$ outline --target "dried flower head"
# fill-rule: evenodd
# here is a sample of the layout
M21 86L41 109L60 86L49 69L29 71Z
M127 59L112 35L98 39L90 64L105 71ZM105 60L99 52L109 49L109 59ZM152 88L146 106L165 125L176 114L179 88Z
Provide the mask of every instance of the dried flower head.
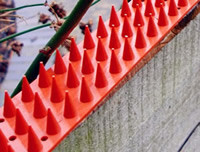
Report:
M82 33L84 34L85 33L85 29L86 25L87 25L91 33L92 31L93 20L91 19L89 19L87 23L81 22L80 21L79 28L80 28Z
M51 20L49 15L47 15L43 13L41 14L40 14L38 23L39 22L41 23L44 24Z
M66 16L67 13L66 12L61 4L57 4L56 2L52 2L49 6L49 8L50 6L49 11L54 14L55 13L58 17L62 18Z
M23 46L24 46L23 43L20 42L20 41L14 40L16 41L12 41L10 44L12 52L13 50L18 56L22 55L20 54Z

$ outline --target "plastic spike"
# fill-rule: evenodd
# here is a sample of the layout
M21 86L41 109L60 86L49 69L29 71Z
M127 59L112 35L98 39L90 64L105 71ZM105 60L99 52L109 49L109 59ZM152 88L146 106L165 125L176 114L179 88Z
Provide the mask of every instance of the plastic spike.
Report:
M144 22L143 17L142 15L139 7L136 7L135 17L134 18L134 22L133 24L136 28L138 25L143 26L144 26Z
M6 118L10 118L15 116L16 112L16 110L15 106L10 97L7 91L5 91L4 102L3 116Z
M33 129L31 128L33 127L29 126L28 135L28 149L27 147L28 152L41 152L43 148L43 147L40 140Z
M67 80L67 87L70 88L74 88L78 87L80 83L78 78L74 70L74 68L73 68L71 63L69 63L68 73Z
M141 29L141 27L138 27L136 38L135 47L139 49L145 48L147 46L145 38L143 33Z
M177 16L178 14L178 9L174 0L170 0L168 14L170 16Z
M112 27L114 26L115 27L121 26L120 25L119 19L114 6L112 6L110 15L109 26Z
M187 6L188 4L188 0L179 0L178 2L178 6L183 7Z
M93 49L95 46L95 44L89 29L87 25L85 27L85 34L83 48L88 49Z
M117 33L114 27L112 27L110 39L109 46L109 48L112 48L117 49L121 47L121 44Z
M157 7L165 6L165 4L164 0L156 0L155 5Z
M149 17L150 16L155 16L155 13L152 2L151 0L147 0L145 11L145 16Z
M122 56L123 60L128 61L130 61L134 59L134 56L132 48L129 42L127 37L126 36L125 40L123 52L123 58Z
M61 128L54 115L50 109L48 109L47 116L47 122L46 131L48 135L55 135L61 131Z
M89 86L88 85L85 79L85 77L83 77L82 80L81 86L80 97L80 101L84 103L89 102L91 102L93 100L93 96Z
M159 26L167 26L169 23L167 17L167 16L164 9L162 5L161 5L159 14L158 23Z
M108 59L108 55L107 54L103 43L100 37L98 40L98 42L96 54L96 60L99 61L104 61Z
M133 0L132 5L133 8L136 8L137 6L141 7L142 5L142 4L141 0Z
M110 63L109 72L112 74L117 74L121 72L122 70L120 63L114 49L112 49L112 51Z
M94 68L92 64L91 60L88 55L87 50L85 50L84 53L82 65L82 73L85 74L90 74L94 72Z
M64 113L64 117L68 119L76 117L77 113L75 108L73 104L73 102L70 97L68 91L66 91L65 94L65 100Z
M148 24L147 35L147 36L152 37L159 35L158 34L158 32L156 26L154 22L154 20L152 16L150 16Z
M46 88L50 86L50 78L48 74L47 75L47 71L46 71L42 62L40 62L39 75L39 77L38 84L40 88Z
M67 70L64 62L59 51L57 49L56 51L55 63L54 72L56 74L62 74L66 73Z
M107 86L108 84L108 82L105 75L103 70L99 62L97 65L96 77L95 84L95 86L98 88L103 88Z
M15 152L11 145L8 145L8 152Z
M129 17L131 16L130 6L129 8L128 1L127 0L123 0L121 12L121 16L124 17L126 16Z
M0 151L4 152L8 152L8 141L4 134L3 133L1 129L0 130Z
M62 91L57 83L54 75L53 74L52 79L51 94L50 100L55 103L61 102L64 98Z
M24 76L22 80L22 89L21 100L24 102L29 102L33 100L34 99L34 95L32 90L26 77Z
M102 18L102 16L99 16L99 20L97 30L97 32L96 36L99 37L100 36L102 38L106 38L108 35L108 33Z
M77 46L74 38L72 36L71 41L70 50L69 59L71 62L75 62L80 60L81 58L81 54L80 56L79 50Z
M36 91L35 96L35 100L34 105L33 116L36 118L44 118L47 114L46 108L45 107L38 93Z
M19 109L16 109L16 114L15 129L15 133L19 135L23 135L27 133L28 131L28 125L22 114Z
M123 37L128 36L129 37L133 36L133 33L129 22L127 17L125 15L124 20L124 22L122 30L122 35Z

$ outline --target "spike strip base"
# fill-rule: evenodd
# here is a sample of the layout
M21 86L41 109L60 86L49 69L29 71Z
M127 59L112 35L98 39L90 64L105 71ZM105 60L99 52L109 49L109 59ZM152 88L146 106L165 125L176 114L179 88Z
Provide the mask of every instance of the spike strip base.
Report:
M112 74L109 72L110 60L112 51L109 47L109 40L111 33L111 28L109 25L109 21L105 23L106 27L108 31L108 37L103 38L101 39L105 47L108 58L107 60L99 62L95 59L98 40L96 36L96 30L92 34L95 44L95 48L86 50L95 70L91 74L87 74L83 75L81 71L82 67L81 68L83 57L84 51L83 47L83 42L78 45L80 52L81 56L81 60L75 62L69 62L69 53L62 58L67 68L70 63L72 65L80 82L81 82L83 76L88 85L93 97L92 101L86 102L81 102L80 99L81 83L78 87L72 88L68 88L66 84L68 68L66 73L60 74L54 74L53 68L48 70L47 72L49 76L55 75L55 78L61 91L64 95L65 91L67 90L72 101L77 114L74 118L69 119L64 117L64 107L65 102L64 100L56 103L50 101L51 93L51 86L44 88L40 88L38 85L38 78L30 85L33 91L38 93L46 109L50 109L52 113L56 119L60 127L60 131L54 135L48 135L46 131L47 117L39 119L34 118L33 113L34 101L26 102L21 102L21 92L12 99L13 102L16 108L18 108L21 112L28 125L32 127L41 143L43 152L52 151L64 138L88 116L103 100L119 83L155 46L167 35L174 27L198 2L198 0L188 0L188 5L185 7L181 7L178 10L178 16L167 16L169 23L167 26L157 26L157 23L155 21L158 31L158 35L154 37L148 37L146 36L149 17L144 16L146 2L142 2L141 12L144 18L144 24L141 28L143 32L146 43L147 44L145 48L139 49L135 48L136 35L138 27L134 27L133 24L135 11L136 9L131 6L132 2L128 3L132 14L128 19L132 29L133 36L128 38L133 50L134 60L126 61L122 59L123 49L125 38L121 36L124 18L120 16L121 11L118 12L119 22L120 20L120 26L115 28L116 32L118 33L121 46L120 48L114 50L118 58L122 70L120 73ZM0 129L8 141L8 145L11 145L14 151L26 152L28 148L28 133L23 135L19 135L15 134L15 116L11 118L5 118L3 115L3 106L0 110ZM108 82L108 85L102 88L97 88L95 85L95 79L97 66L100 63ZM160 9L154 5L155 13L155 18L158 18ZM164 8L167 15L169 5L169 1L165 2ZM155 0L152 0L152 3L155 4ZM176 5L179 0L176 1Z

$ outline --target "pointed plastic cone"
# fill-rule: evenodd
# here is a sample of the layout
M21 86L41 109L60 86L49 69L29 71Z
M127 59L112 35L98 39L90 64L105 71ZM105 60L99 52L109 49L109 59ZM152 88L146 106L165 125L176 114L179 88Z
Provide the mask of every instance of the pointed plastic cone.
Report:
M122 35L123 37L128 36L129 37L133 36L133 33L129 22L127 17L125 15L124 22L122 30Z
M28 131L28 125L22 114L19 110L20 109L16 109L16 114L15 129L15 133L19 135L23 135L27 133Z
M108 35L108 33L103 20L101 15L100 17L99 15L99 20L97 29L97 33L96 36L99 37L100 36L102 38L106 38Z
M76 117L77 113L77 112L73 104L73 102L70 97L68 91L66 91L65 94L65 100L64 113L64 117L68 119Z
M33 129L31 128L33 127L29 126L28 137L28 146L27 151L30 152L41 152L43 148L42 144L40 140Z
M71 62L75 62L80 60L81 58L81 56L78 48L74 38L72 36L71 41L70 50L69 59Z
M113 27L116 27L120 26L119 18L118 17L114 6L112 6L110 15L109 26L111 27L115 26Z
M15 152L11 145L8 145L8 152Z
M70 62L69 64L68 72L67 81L67 87L70 88L74 88L78 87L80 83L75 71L74 70Z
M85 74L90 74L94 72L94 69L91 61L88 55L86 50L85 49L84 53L82 65L82 73Z
M129 17L131 16L131 12L129 7L128 2L127 0L123 0L121 12L121 16L124 17L126 16Z
M107 54L103 43L100 37L98 40L97 50L96 53L97 51L96 56L96 60L99 61L104 61L108 59L108 55Z
M41 62L40 62L39 77L38 84L40 88L45 88L49 87L51 83L50 82L50 78L47 72L44 67L43 63Z
M26 77L24 76L22 80L22 87L21 100L24 102L29 102L33 100L34 99L34 95L32 90Z
M59 124L55 117L50 109L48 109L47 116L47 122L46 131L48 135L54 135L60 132L61 129Z
M117 49L121 47L120 41L118 37L118 35L114 27L112 27L110 39L109 46L109 48L112 48Z
M6 118L10 118L14 117L16 113L16 109L14 104L11 99L7 91L5 91L4 102L3 116Z
M55 76L52 76L52 82L51 91L51 95L50 100L55 103L61 102L64 98L62 91L56 81Z
M139 49L145 48L147 44L146 45L146 41L143 33L140 27L138 27L136 38L135 47Z
M141 0L133 0L132 5L133 8L136 8L137 6L141 7L142 5L142 4Z
M165 4L164 0L156 0L155 5L157 7L165 6Z
M115 51L113 48L112 51L110 63L109 72L113 74L117 74L121 72L122 70L120 63L116 54L115 55Z
M64 74L67 70L64 62L59 51L57 49L56 52L55 62L54 73L57 74Z
M95 85L97 88L103 88L107 86L108 84L108 82L105 76L105 74L100 64L101 63L98 63L97 68L96 76Z
M179 0L178 2L178 6L183 7L187 6L188 4L188 0Z
M81 88L80 95L80 101L84 103L89 102L91 102L93 100L93 96L91 91L85 79L85 77L83 77L82 80Z
M134 21L133 25L136 27L138 27L138 25L143 26L144 24L143 15L142 15L139 7L136 7L136 9Z
M145 16L149 17L150 16L155 16L155 13L151 0L147 0L145 11Z
M159 26L167 26L168 25L168 21L167 16L164 9L162 5L161 5L159 14L158 23Z
M152 16L150 16L148 24L147 35L147 36L152 37L159 35L158 34L158 32L155 24Z
M36 91L35 96L35 100L34 105L33 116L36 118L44 118L47 114L46 108L45 107L38 93Z
M170 0L168 14L170 16L177 16L178 14L178 9L174 0Z
M91 34L87 25L85 27L85 34L83 48L89 49L93 49L95 46L95 44Z
M126 36L125 41L123 53L123 58L122 56L123 60L128 61L130 61L134 59L134 56L132 48L129 42L127 37Z
M3 133L1 129L0 130L0 151L4 152L8 152L8 141L4 134Z

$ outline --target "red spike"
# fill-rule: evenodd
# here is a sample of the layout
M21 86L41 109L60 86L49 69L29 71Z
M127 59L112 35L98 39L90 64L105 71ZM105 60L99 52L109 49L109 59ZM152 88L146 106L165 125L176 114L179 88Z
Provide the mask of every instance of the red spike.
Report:
M4 152L8 152L8 140L7 140L5 135L3 133L1 129L0 130L0 151Z
M55 76L52 76L52 80L51 93L51 98L50 98L52 102L56 103L60 102L64 99L64 95L63 97L62 91L56 81Z
M121 47L120 41L118 37L118 35L114 27L112 27L110 40L109 44L109 48L112 48L117 49Z
M124 22L122 30L122 35L123 37L128 36L129 37L133 36L133 33L129 22L127 17L125 15Z
M28 152L38 152L42 151L43 147L40 140L33 129L31 128L33 127L29 126L28 137L28 149L27 147Z
M50 86L50 78L44 67L43 63L41 62L40 62L39 77L38 84L40 88L46 88Z
M120 63L116 54L115 55L115 51L116 50L112 49L112 52L110 64L109 72L113 74L117 74L121 72L122 70Z
M100 37L98 40L97 50L96 57L97 62L98 61L104 61L108 59L108 55L107 54L103 43Z
M50 109L48 109L47 116L47 123L46 130L47 134L52 135L54 135L60 132L61 130L60 126L58 122Z
M69 64L68 72L67 83L67 87L70 88L74 88L78 87L80 83L75 71L74 70L70 62Z
M70 51L69 59L71 62L75 62L80 60L81 58L81 56L78 48L74 38L72 36L71 40Z
M178 14L178 9L174 0L170 0L168 14L170 16L177 16Z
M120 26L119 18L118 17L114 6L112 6L111 11L110 17L109 24L110 27L114 27L112 26L116 27Z
M93 100L93 96L91 91L85 79L85 77L83 77L82 80L81 88L80 95L80 101L86 103L87 102L91 102Z
M158 34L158 32L155 24L152 16L150 16L148 24L147 35L147 36L152 37L159 35Z
M16 114L15 129L15 133L19 135L23 135L27 133L28 131L28 125L22 114L19 110L20 109L16 109Z
M188 0L179 0L178 2L178 6L183 7L187 6L188 4Z
M104 38L108 36L108 35L104 22L101 15L100 17L99 15L99 20L97 30L97 32L96 36L98 37L101 36L99 37Z
M103 70L100 64L101 63L98 63L97 68L96 76L95 85L97 88L103 88L107 86L108 84L108 82L106 78Z
M129 42L127 37L126 36L125 41L123 53L123 60L129 61L134 59L134 56L132 48Z
M141 27L138 27L136 38L135 47L139 49L145 48L147 44L146 45L146 41L143 33L141 29Z
M157 7L165 6L165 4L164 0L156 0L155 5Z
M32 90L26 77L24 76L22 80L22 89L21 100L24 102L29 102L33 100L34 99L34 95Z
M126 16L129 17L131 16L131 12L129 7L128 2L127 0L123 0L123 2L121 12L121 16L124 17Z
M141 13L140 9L138 6L136 9L134 21L134 26L137 27L138 25L143 26L144 25L144 21L142 16L143 16Z
M44 118L47 114L46 108L45 107L38 93L36 91L35 95L35 99L34 106L33 116L36 118Z
M164 9L162 5L161 4L160 11L158 21L158 25L160 26L164 26L168 25L168 21L167 16Z
M85 49L84 53L82 67L82 73L85 74L90 74L94 72L94 69L91 61L86 50Z
M83 48L89 49L93 49L95 47L95 43L94 42L91 34L87 25L85 27L85 34Z
M73 102L70 97L68 91L66 91L65 94L65 100L64 113L64 117L69 119L72 118L76 117L77 113L77 112L73 104Z
M8 152L15 152L11 145L8 145Z
M16 112L15 106L12 101L7 91L5 91L4 102L3 116L6 118L10 118L15 116Z
M132 7L136 8L137 6L141 7L142 5L142 4L141 0L133 0L132 5Z
M155 16L155 13L151 0L147 0L145 11L145 16L149 17L150 16Z
M64 62L59 51L57 50L56 50L55 65L54 70L55 74L64 74L67 70Z

